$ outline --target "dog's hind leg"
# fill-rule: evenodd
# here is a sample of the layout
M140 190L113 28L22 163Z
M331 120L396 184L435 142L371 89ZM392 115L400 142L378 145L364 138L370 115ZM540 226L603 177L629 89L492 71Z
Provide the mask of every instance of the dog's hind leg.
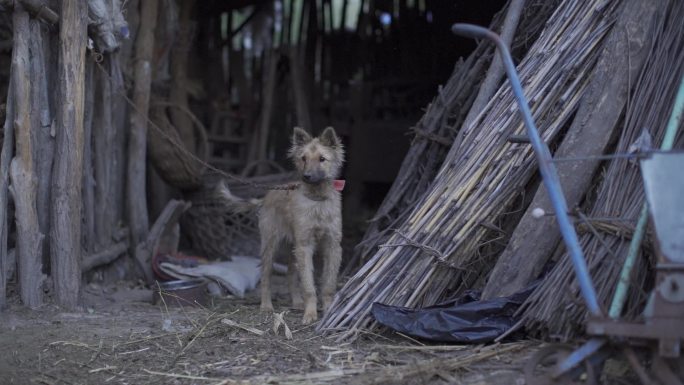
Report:
M287 274L289 290L292 300L292 309L303 309L303 300L299 283L298 269L294 253L290 255L288 263L288 270Z
M272 234L267 233L262 234L261 273L261 305L260 307L262 311L273 311L271 287L271 277L273 266L273 261L275 252L278 242L277 238Z
M321 285L321 298L323 311L326 312L331 304L336 291L338 274L342 256L342 249L339 242L328 238L323 244L321 250L323 261L323 271Z
M313 272L313 257L314 247L309 243L303 244L299 242L295 242L296 245L294 251L296 259L297 271L298 269L303 293L304 307L304 313L302 321L303 324L309 324L317 320L317 303Z

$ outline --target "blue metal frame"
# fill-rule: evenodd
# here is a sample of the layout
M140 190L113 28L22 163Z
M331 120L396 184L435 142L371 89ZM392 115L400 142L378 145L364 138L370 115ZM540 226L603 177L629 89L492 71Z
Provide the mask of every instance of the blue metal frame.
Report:
M506 45L497 34L485 28L473 25L457 23L452 26L452 32L459 35L475 38L487 38L495 43L503 60L508 77L526 126L527 132L537 158L544 185L550 197L561 233L572 260L575 272L580 285L581 293L591 314L596 317L600 317L602 313L598 303L597 297L577 235L568 215L568 208L548 146L542 141L525 97L509 51Z

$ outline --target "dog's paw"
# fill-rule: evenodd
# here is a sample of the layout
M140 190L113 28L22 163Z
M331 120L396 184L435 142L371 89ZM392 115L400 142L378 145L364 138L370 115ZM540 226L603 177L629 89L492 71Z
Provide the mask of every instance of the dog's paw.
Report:
M307 325L314 323L318 318L318 316L316 311L310 312L312 311L305 311L304 315L302 319L302 324Z

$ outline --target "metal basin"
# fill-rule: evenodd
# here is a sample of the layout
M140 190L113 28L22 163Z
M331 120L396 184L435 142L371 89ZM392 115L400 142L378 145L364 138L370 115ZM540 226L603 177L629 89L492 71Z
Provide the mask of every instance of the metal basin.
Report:
M158 282L153 291L153 304L166 304L166 306L206 306L208 301L207 286L207 281L202 279L194 279L192 280L179 280L163 282Z

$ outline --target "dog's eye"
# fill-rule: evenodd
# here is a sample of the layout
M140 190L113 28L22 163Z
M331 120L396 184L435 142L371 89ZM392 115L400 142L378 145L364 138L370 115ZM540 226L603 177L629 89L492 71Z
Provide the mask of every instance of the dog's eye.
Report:
M306 156L302 156L301 158L303 162L306 162Z
M326 160L326 158L322 156L321 156L319 160L321 162L327 161Z

